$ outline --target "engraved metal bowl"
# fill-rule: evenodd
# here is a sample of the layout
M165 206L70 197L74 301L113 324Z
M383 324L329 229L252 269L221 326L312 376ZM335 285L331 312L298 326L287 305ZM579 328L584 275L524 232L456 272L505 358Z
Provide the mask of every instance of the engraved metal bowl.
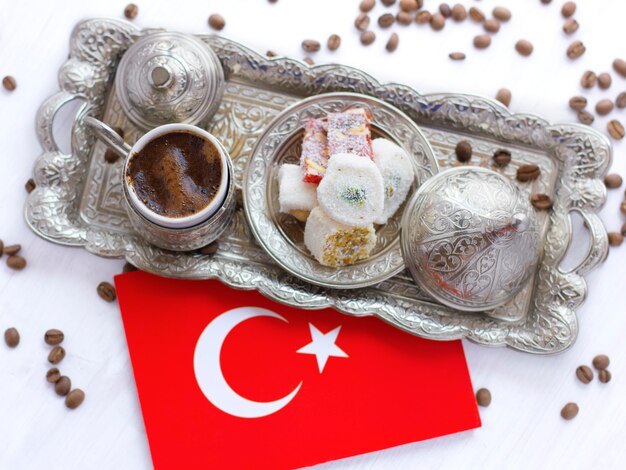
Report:
M133 44L122 57L117 72L115 82L119 99L124 112L132 122L142 129L147 130L161 125L175 122L179 123L196 124L205 122L214 115L220 104L224 88L224 75L222 66L216 54L195 37L180 33L159 31L145 35Z
M463 166L439 173L422 185L408 204L402 220L402 248L405 260L416 283L438 301L448 306L467 311L481 311L498 307L513 298L527 283L538 261L539 230L534 210L526 197L506 178L490 169Z
M396 108L372 97L349 93L330 93L305 99L285 110L274 119L259 138L249 158L243 183L244 206L251 229L256 239L279 265L292 274L308 282L321 286L339 289L359 288L379 283L402 271L405 267L399 243L400 221L404 205L400 207L394 216L383 226L378 226L376 246L368 258L352 265L337 267L322 266L308 251L303 242L304 223L297 221L294 217L279 212L278 195L278 168L284 163L299 163L304 125L309 118L359 107L364 108L372 114L372 132L374 137L385 137L400 145L411 158L417 176L406 200L420 184L438 171L432 148L418 127L403 113Z

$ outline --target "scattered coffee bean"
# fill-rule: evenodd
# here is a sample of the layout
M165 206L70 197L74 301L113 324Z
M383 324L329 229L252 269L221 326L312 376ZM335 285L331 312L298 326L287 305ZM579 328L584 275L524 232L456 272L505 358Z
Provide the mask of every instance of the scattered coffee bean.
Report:
M615 59L613 62L613 67L616 72L623 77L626 78L626 61L622 59Z
M589 384L593 379L593 375L594 377L593 371L589 367L585 365L580 365L576 370L576 375L579 380L585 384Z
M578 111L582 111L587 105L587 100L585 97L579 96L573 96L569 101L569 105L571 109Z
M507 8L500 6L498 6L493 9L492 13L493 17L503 22L506 22L510 20L512 15L511 16L511 11Z
M476 22L483 22L486 18L484 13L478 8L474 7L470 7L469 11L469 15L472 20Z
M440 13L435 13L432 17L430 21L431 28L436 31L439 31L443 29L445 25L445 17Z
M568 18L572 16L575 12L576 8L576 4L571 1L567 1L562 7L561 11L562 15L564 18Z
M622 236L626 237L626 221L622 226L620 230L620 232L622 235Z
M400 0L399 6L401 10L407 12L411 12L418 9L418 4L417 0Z
M622 109L626 108L626 92L623 92L619 94L616 99L615 102L617 108Z
M618 232L608 232L608 241L610 246L614 246L615 247L620 246L623 242L624 238L622 234Z
M75 409L83 403L85 396L84 392L80 389L75 389L70 391L68 395L66 396L65 401L65 405L70 409Z
M357 30L361 31L365 31L369 27L370 21L370 17L366 14L362 12L362 13L359 14L355 20L354 24Z
M539 177L541 172L539 167L534 164L523 164L518 168L516 176L517 180L521 182L526 182L534 180Z
M575 418L579 411L579 406L575 403L568 403L562 408L561 413L562 418L566 420L570 420L574 418Z
M466 56L464 53L460 52L452 52L454 53L450 53L449 56L451 59L456 61L463 60L467 57Z
M500 23L497 19L493 18L486 20L483 24L484 29L488 32L493 33L497 33L500 29Z
M530 197L531 204L538 210L549 210L553 207L553 202L551 198L546 194L532 194Z
M397 49L399 41L399 39L398 34L394 32L390 37L386 45L386 50L389 52L393 52Z
M486 34L482 34L475 37L473 41L473 45L478 49L484 49L488 47L491 43L491 38L490 36Z
M604 182L607 188L610 189L614 189L618 188L622 185L623 181L622 177L618 174L610 174L605 177Z
M46 378L47 382L52 383L56 383L61 377L60 372L58 368L54 367L49 369L46 374Z
M458 161L463 163L467 162L471 159L472 155L472 147L470 143L466 141L461 141L457 143L455 149L456 157Z
M7 266L12 269L15 270L21 270L25 268L27 264L26 260L22 257L17 255L12 255L14 256L9 256L7 260Z
M64 348L61 346L57 346L53 347L48 356L48 361L53 364L57 364L63 360L66 354Z
M626 215L626 201L623 201L620 205L620 211L622 214Z
M4 333L4 338L6 343L9 347L13 348L17 347L20 341L20 337L19 333L17 329L13 327L6 329Z
M306 39L302 41L302 47L306 52L311 53L317 52L320 50L321 46L319 42L319 41L311 39Z
M139 269L127 261L123 267L122 272L125 273L136 271Z
M61 330L55 329L49 329L44 336L44 340L46 344L55 346L63 342L64 338L64 334Z
M404 26L409 25L413 22L413 16L411 13L404 11L400 11L396 16L396 22L399 24Z
M594 116L589 112L585 110L581 110L578 114L577 116L580 122L587 125L591 125L594 121Z
M303 58L303 62L304 62L310 66L315 64L312 58L307 56L308 57Z
M586 49L584 45L581 41L575 41L567 48L566 53L567 57L572 60L577 59L585 53Z
M532 53L534 48L531 42L527 40L521 40L517 41L516 45L515 43L515 48L518 53L523 56L530 56Z
M16 89L17 85L16 79L12 76L5 76L2 81L2 84L6 91L13 91Z
M364 12L368 12L372 10L374 8L375 4L375 0L362 0L359 6L360 11Z
M417 24L425 24L430 23L432 19L432 15L430 12L426 11L420 11L416 13L415 20Z
M381 0L381 3L386 6L391 6L396 3L396 0Z
M135 19L138 13L138 7L136 4L130 3L124 9L124 16L128 19L132 20Z
M276 52L272 50L268 50L266 53L266 56L271 58L273 57L277 57L279 54Z
M576 32L579 28L579 24L575 19L571 19L571 18L566 20L563 26L563 30L566 34L570 35Z
M482 407L488 407L490 404L492 399L491 394L489 390L485 388L481 388L476 392L476 396L477 404Z
M617 120L610 120L607 125L607 130L610 136L616 140L620 140L624 138L625 132L623 125Z
M374 42L376 37L374 32L370 31L363 31L365 32L361 33L360 39L361 43L365 46L369 46L370 45Z
M595 109L597 114L601 116L604 116L608 114L613 110L614 106L612 101L608 99L601 99L596 105Z
M225 21L223 17L221 15L217 14L213 14L209 16L208 21L209 26L214 29L219 31L223 29L225 26Z
M11 256L12 255L16 255L20 252L21 248L21 244L14 244L12 245L4 246L4 253Z
M467 11L465 7L461 4L456 3L452 8L451 16L454 21L459 22L464 21L467 17Z
M601 383L608 383L611 379L612 377L610 371L609 371L605 369L599 372L598 376Z
M546 5L550 4L552 0L540 0L542 4Z
M108 302L113 302L116 298L116 294L114 286L108 282L105 281L100 283L97 288L98 295L104 300Z
M2 240L0 240L0 258L4 253L4 244Z
M500 168L506 167L510 163L511 159L511 152L507 150L503 149L499 149L494 152L493 158L494 164Z
M582 87L586 89L589 89L596 85L597 79L595 72L589 70L584 72L581 78L580 82Z
M26 192L30 194L36 187L36 183L35 183L34 179L30 178L26 183L25 186Z
M70 392L71 388L71 380L66 376L61 376L54 386L56 394L60 396L65 396Z
M120 158L120 156L115 152L111 149L107 149L104 155L104 159L107 163L111 164L117 162Z
M389 13L385 13L378 18L378 25L382 28L387 28L391 26L392 26L395 21L395 17L393 14Z
M506 88L503 88L499 89L496 95L495 99L508 107L510 104L512 98L512 94L511 91Z
M341 44L341 40L340 36L336 34L331 34L333 35L330 35L327 41L327 46L330 51L334 51L338 49L339 48Z
M452 13L451 7L447 3L443 3L439 5L439 12L445 17L443 18L447 18L451 17Z
M598 86L602 89L607 89L611 86L612 80L611 75L605 72L598 75Z

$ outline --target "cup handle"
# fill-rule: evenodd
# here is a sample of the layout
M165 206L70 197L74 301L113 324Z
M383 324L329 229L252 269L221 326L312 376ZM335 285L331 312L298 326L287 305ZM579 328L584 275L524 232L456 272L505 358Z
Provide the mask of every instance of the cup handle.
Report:
M101 121L90 116L84 117L84 122L97 136L101 140L111 149L117 153L120 157L125 158L131 153L131 146L124 141L113 129Z

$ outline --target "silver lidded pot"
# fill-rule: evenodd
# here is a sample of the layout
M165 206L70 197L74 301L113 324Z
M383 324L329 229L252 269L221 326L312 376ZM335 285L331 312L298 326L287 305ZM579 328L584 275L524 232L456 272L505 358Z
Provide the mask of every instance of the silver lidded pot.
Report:
M527 283L538 261L539 230L532 205L513 183L503 176L489 169L464 166L444 171L434 176L421 186L407 205L402 220L401 242L404 259L416 283L440 303L462 311L484 311L500 306L514 297Z

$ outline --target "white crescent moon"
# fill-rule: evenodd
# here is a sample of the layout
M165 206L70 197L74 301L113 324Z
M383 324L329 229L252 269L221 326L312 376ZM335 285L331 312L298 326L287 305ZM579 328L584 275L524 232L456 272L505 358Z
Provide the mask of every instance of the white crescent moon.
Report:
M300 389L302 382L290 393L281 399L269 402L256 402L243 397L234 391L227 383L221 369L220 358L223 342L232 329L242 322L251 318L263 316L272 317L287 322L285 318L269 310L255 307L242 307L227 311L217 317L208 324L198 339L194 354L194 369L197 382L204 395L214 406L231 415L244 418L256 418L266 416L276 412L285 406L293 399Z

